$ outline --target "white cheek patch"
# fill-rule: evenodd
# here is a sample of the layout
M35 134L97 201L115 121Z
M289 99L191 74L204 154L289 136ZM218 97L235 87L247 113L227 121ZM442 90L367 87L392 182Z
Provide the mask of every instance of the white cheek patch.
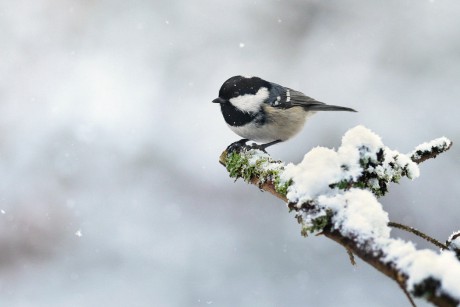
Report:
M265 87L261 87L256 94L247 94L233 98L229 99L230 103L242 111L249 113L255 113L259 111L260 107L265 100L269 97L269 90Z

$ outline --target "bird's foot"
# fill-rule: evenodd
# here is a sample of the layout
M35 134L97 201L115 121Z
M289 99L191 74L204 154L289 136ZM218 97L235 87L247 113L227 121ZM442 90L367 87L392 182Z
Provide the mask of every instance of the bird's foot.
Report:
M280 142L282 141L280 140L276 140L271 142L263 144L259 144L253 143L250 147L251 149L255 149L263 151L265 153L267 153L266 150L267 147L271 146Z
M249 149L252 147L246 144L246 142L250 140L248 139L242 139L240 140L235 142L229 145L226 150L228 154L232 153L233 152L239 153L240 152L244 149Z
M241 152L244 148L244 150L248 150L252 149L255 150L259 150L267 154L266 149L266 148L270 146L278 143L282 141L281 140L277 140L267 143L263 144L259 144L253 143L250 145L245 144L250 140L248 139L242 139L229 145L226 150L228 154L229 153L235 152L237 153Z

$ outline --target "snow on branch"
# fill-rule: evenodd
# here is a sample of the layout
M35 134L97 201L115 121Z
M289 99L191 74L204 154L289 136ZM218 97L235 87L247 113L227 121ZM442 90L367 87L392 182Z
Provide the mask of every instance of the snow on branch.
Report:
M347 250L355 254L394 280L406 291L417 297L422 297L439 306L456 306L460 301L460 275L459 246L460 235L454 233L448 241L448 248L437 252L430 250L417 250L412 242L390 237L389 219L378 198L386 194L390 183L397 183L404 177L415 180L419 175L418 164L451 148L452 142L444 137L419 145L410 154L402 154L385 146L379 136L362 126L358 126L348 131L343 137L341 146L336 150L320 147L314 148L304 156L303 161L296 165L273 160L267 153L242 146L231 146L220 156L220 161L227 169L231 177L236 179L241 178L276 196L286 202L290 211L294 211L296 219L302 225L301 233L306 236L310 233L320 233L344 246Z
M409 155L414 162L419 163L431 158L435 158L439 154L448 150L452 145L452 141L451 141L445 137L442 137L437 139L418 145Z

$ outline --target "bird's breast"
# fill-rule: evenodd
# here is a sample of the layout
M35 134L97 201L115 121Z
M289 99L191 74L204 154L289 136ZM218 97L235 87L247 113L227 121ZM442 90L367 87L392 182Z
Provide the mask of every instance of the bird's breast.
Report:
M303 126L307 117L308 116L313 114L313 112L306 112L300 107L295 107L287 109L280 109L266 106L257 114L262 115L263 120L258 120L253 117L253 120L243 125L236 126L228 123L230 129L240 136L257 142L269 142L277 140L285 141L289 139L299 132Z
M229 103L225 103L227 104L221 104L221 110L224 118L227 124L231 126L235 126L237 127L245 125L253 121L256 117L256 115L252 113L244 112L240 110L231 104Z

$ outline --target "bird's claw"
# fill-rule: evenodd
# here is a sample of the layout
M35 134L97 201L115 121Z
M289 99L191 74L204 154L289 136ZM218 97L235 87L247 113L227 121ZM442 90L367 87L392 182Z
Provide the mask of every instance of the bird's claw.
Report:
M240 140L235 142L229 145L226 150L229 154L234 152L238 153L242 151L244 149L249 149L252 147L246 144L246 142L250 140L248 139L242 139Z
M267 153L266 150L266 146L263 146L266 144L259 144L253 143L249 146L248 146L250 149L259 150L265 153Z
M259 144L253 143L250 145L245 144L250 140L248 139L242 139L238 141L231 144L227 147L227 153L230 153L229 154L233 152L239 153L240 152L244 149L245 150L251 150L251 149L255 150L259 150L267 154L266 149L266 148L270 146L278 143L282 141L281 140L277 140L267 143L263 144Z

